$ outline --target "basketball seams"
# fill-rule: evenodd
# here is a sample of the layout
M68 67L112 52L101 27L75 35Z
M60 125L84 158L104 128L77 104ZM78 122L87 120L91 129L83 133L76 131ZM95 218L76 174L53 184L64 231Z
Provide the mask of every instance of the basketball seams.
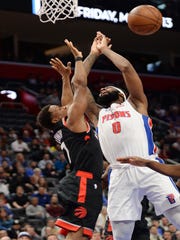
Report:
M162 20L162 16L160 12L159 11L158 9L156 12L156 8L154 8L151 6L150 6L146 9L151 12L151 14L155 16L156 18L156 22L155 19L151 19L156 23L156 26L155 26L158 30L161 26L159 28L159 25Z
M134 14L130 14L133 15L138 16L145 19L148 19L154 22L155 23L156 23L158 22L153 19L153 18L141 15L142 14L138 14L132 13Z
M158 9L151 5L141 5L136 7L129 12L128 19L128 25L131 31L137 34L142 35L149 35L154 33L158 30L159 30L162 24L162 15L160 11Z
M139 14L134 12L131 13L130 11L131 16L132 15L138 16L145 19L148 19L156 23L157 24L158 23L155 19L149 16L144 16L143 14ZM159 13L157 17L152 10L151 12L150 9L146 9L149 10L150 13L157 18L158 21L162 18L158 18L160 17Z

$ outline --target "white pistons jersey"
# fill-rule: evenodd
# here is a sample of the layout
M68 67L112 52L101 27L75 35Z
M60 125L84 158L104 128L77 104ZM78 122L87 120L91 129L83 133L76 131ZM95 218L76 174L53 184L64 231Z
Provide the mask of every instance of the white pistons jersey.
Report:
M120 167L120 163L115 160L119 157L138 156L140 157L149 158L149 156L154 154L157 150L155 145L153 141L152 127L152 123L151 119L147 116L141 114L136 111L127 100L121 104L114 103L108 108L104 108L100 111L99 115L98 128L98 134L101 147L104 155L107 160L112 166L116 165Z
M162 161L155 152L157 151L153 140L152 129L152 122L150 118L139 113L130 104L127 100L121 104L112 103L110 108L100 110L98 125L98 134L101 148L106 159L110 162L112 170L110 175L108 193L108 207L107 209L114 233L116 234L116 221L135 221L141 219L142 207L141 202L144 196L153 204L156 214L157 215L161 215L167 210L180 205L180 200L179 193L173 181L168 177L146 167L138 167L127 164L122 164L116 160L119 157L138 156L147 159L151 159L155 161Z

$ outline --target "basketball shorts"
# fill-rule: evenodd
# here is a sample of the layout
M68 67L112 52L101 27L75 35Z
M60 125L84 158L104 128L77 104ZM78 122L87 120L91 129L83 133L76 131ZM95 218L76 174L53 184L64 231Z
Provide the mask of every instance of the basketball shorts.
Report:
M84 235L91 237L94 230L97 219L100 212L102 208L102 188L100 183L92 179L87 185L85 202L78 202L78 197L79 181L76 181L76 177L71 175L72 176L65 177L60 183L58 194L59 202L63 206L64 210L63 215L58 218L56 222L56 225L68 231L72 231L77 232L82 226Z
M141 216L142 208L141 202L144 196L153 204L155 209L156 215L161 215L167 210L176 206L180 205L180 194L174 182L170 177L166 176L154 171L149 168L145 167L138 167L127 165L127 167L119 169L113 169L111 173L109 186L108 199L108 214L111 221L122 221L126 220L133 221L140 220Z

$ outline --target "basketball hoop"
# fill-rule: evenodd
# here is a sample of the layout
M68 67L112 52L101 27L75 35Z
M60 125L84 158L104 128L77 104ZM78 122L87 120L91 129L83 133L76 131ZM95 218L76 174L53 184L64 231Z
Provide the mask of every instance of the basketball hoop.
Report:
M78 0L40 0L40 8L38 14L41 22L46 23L46 22L50 22L54 23L58 20L63 20L67 18L73 18L77 17L78 13L77 6L78 8Z

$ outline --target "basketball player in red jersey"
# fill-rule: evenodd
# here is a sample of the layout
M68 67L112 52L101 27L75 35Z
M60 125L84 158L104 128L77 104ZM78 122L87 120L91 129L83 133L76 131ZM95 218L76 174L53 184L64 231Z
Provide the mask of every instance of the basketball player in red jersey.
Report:
M82 53L75 48L72 43L67 40L65 42L71 50L75 58L75 70L72 82L74 91L74 95L70 90L68 98L62 99L63 103L67 102L65 106L49 105L44 107L39 113L37 118L40 125L52 131L53 136L57 143L61 144L62 149L70 166L70 172L60 181L59 185L58 194L60 203L64 208L64 214L57 219L56 225L67 231L66 240L86 240L91 238L97 218L102 208L102 190L101 179L103 168L103 158L100 146L97 138L96 133L86 120L84 114L87 107L87 77L82 60ZM69 87L68 83L70 74L70 63L65 69L61 62L60 63L62 77L66 79L63 85L64 89Z

